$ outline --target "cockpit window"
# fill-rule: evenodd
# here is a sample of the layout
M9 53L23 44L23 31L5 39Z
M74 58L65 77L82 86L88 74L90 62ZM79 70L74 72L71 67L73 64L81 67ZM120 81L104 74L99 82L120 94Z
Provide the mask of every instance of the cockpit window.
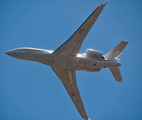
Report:
M25 50L26 55L27 54L30 54L31 52L31 50Z

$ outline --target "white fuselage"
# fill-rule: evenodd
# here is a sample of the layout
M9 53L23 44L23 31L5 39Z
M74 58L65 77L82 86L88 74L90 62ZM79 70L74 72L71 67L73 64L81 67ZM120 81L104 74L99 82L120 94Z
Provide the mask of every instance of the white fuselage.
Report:
M83 118L86 120L89 120L82 101L79 90L78 89L76 79L76 70L83 70L89 72L99 72L101 68L105 68L108 67L116 81L120 82L124 82L123 81L118 65L119 67L121 64L118 58L122 51L128 43L128 41L122 41L105 55L103 56L102 52L96 50L90 49L86 49L86 53L78 54L82 44L85 38L89 32L95 22L106 4L108 2L106 1L95 9L92 13L79 28L75 31L73 35L59 47L54 51L50 50L41 49L25 47L23 48L19 48L7 51L6 54L16 58L21 59L38 62L51 66L52 69L61 81L63 84L73 102L81 116Z
M40 49L34 48L29 48L25 47L27 48L19 48L8 51L6 53L11 56L16 58L21 59L33 61L35 61L51 66L51 67L54 66L63 67L61 68L76 70L83 70L92 72L96 72L96 71L101 69L102 68L109 67L118 66L122 65L119 62L111 60L105 60L105 58L97 59L91 59L86 57L85 55L79 54L76 56L69 56L59 55L51 54L54 52L51 50Z

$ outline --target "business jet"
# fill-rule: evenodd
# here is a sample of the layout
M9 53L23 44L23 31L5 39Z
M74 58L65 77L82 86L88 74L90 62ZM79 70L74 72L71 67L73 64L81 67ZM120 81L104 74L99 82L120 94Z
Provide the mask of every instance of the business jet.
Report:
M76 107L82 118L86 120L88 120L88 118L79 92L76 81L76 70L83 70L89 72L99 72L101 68L109 68L116 81L121 82L123 82L121 74L119 68L119 66L121 66L120 60L118 58L122 51L128 43L128 41L122 41L115 47L105 55L102 55L102 52L92 49L86 49L86 53L79 54L79 51L83 41L92 27L98 17L104 8L107 2L108 1L106 1L95 9L93 12L87 19L76 31L69 39L58 48L55 51L51 50L33 48L25 47L13 49L6 52L8 55L19 59L23 59L26 60L39 62L50 66L56 74L63 84L69 95Z

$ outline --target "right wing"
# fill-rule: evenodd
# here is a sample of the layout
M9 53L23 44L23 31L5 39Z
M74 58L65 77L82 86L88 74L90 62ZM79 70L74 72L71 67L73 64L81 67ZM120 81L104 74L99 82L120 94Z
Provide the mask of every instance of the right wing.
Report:
M68 70L60 68L55 67L51 67L56 74L63 84L69 95L76 107L82 118L87 119L85 120L89 120L88 119L83 103L78 89L76 82L76 77L75 70Z
M106 0L106 2L97 7L93 12L88 18L76 31L69 39L58 48L53 52L53 54L60 55L64 55L75 56L77 55L79 51L83 41L90 30L97 19L101 12L105 6L107 2Z

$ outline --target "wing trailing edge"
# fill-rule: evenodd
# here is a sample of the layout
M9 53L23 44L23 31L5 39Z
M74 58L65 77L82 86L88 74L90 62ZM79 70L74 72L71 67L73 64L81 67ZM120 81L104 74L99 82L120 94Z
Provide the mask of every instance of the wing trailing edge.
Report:
M78 89L76 81L76 75L75 70L60 69L62 68L60 67L51 67L56 74L63 84L65 88L73 102L81 116L83 118L88 120L88 119L83 103Z
M86 20L75 32L71 37L58 48L52 53L56 55L61 55L76 56L78 53L81 47L83 41L94 24L97 19L104 8L107 2L107 1L105 2L96 8L93 12Z

